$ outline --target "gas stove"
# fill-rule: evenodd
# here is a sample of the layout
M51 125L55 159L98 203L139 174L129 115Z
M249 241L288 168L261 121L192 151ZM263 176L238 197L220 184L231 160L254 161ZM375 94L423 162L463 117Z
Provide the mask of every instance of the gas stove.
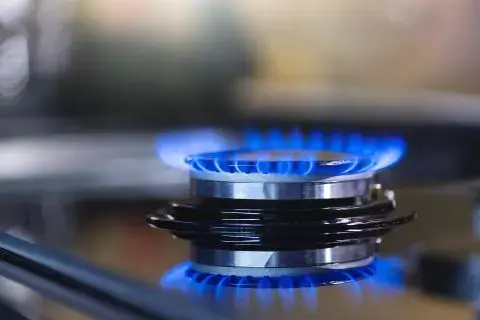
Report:
M263 319L311 319L320 313L326 318L385 319L394 311L399 318L441 317L448 312L461 320L474 300L476 283L467 271L474 271L471 246L469 255L459 256L462 268L444 268L452 265L445 257L474 240L473 215L467 204L474 198L469 196L470 186L464 190L457 184L455 197L445 190L417 185L414 189L390 183L386 176L403 172L405 163L412 163L411 154L417 155L418 147L402 135L304 129L257 129L235 136L199 133L161 136L156 145L156 160L190 176L190 198L146 206L126 205L127 199L113 201L109 223L103 221L108 212L98 209L82 209L91 219L85 219L98 236L89 235L92 231L71 232L72 241L88 235L96 245L84 249L101 256L91 259L112 268L126 270L129 275L155 282L156 289L127 285L124 278L110 278L110 274L98 274L98 267L60 257L38 261L46 252L39 244L24 244L5 236L0 239L6 251L5 262L26 270L35 270L55 283L71 278L80 285L77 293L90 295L105 291L110 296L116 292L131 292L127 300L123 295L114 296L117 306L131 311L141 305L150 311L161 315L168 306L158 304L156 292L179 294L193 301L184 302L187 306L197 299L202 308L225 307L229 316L259 310ZM428 301L439 295L458 302L440 302L430 305ZM150 224L167 232L149 229L144 223L145 212L154 212L147 218ZM157 191L165 195L168 183L163 180ZM109 256L122 255L122 259L104 260L108 251ZM137 222L124 218L135 214L138 218ZM75 305L77 298L66 302ZM60 299L67 299L69 295L59 295ZM43 268L51 270L43 275ZM206 302L211 297L213 306Z

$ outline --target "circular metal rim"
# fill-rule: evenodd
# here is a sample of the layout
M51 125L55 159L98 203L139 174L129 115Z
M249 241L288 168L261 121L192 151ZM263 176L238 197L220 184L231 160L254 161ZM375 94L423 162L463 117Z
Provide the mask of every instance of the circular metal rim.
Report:
M370 193L373 183L372 179L365 179L331 183L309 182L295 182L291 183L275 182L231 182L191 179L191 195L194 197L200 197L230 199L259 200L292 200L315 199L333 199L352 198L366 196Z
M368 242L310 250L280 251L240 251L226 250L202 248L194 246L191 249L191 258L194 263L211 266L243 268L296 268L333 266L337 264L342 264L355 261L359 261L374 256L377 247L375 241L368 241Z
M364 267L371 265L375 259L375 255L361 260L350 262L320 266L302 267L280 268L240 267L227 267L207 265L193 262L192 264L192 268L199 272L226 276L251 277L271 277L294 276L300 276L316 274L329 273L341 270L346 270Z
M355 180L370 179L374 176L375 172L369 172L347 175L326 176L324 175L296 175L264 174L255 174L233 173L205 172L190 170L190 178L197 180L217 181L230 182L246 182L250 183L257 182L275 182L280 183L309 182L330 183L350 181Z

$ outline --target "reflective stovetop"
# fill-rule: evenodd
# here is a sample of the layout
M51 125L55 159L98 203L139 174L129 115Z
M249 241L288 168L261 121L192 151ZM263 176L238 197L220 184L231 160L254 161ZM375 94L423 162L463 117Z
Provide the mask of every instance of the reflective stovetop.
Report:
M419 289L402 270L408 270L413 274L419 258L425 252L437 251L455 256L455 250L463 250L475 242L474 214L475 208L474 193L457 186L445 188L408 188L397 191L397 206L400 211L419 211L419 219L409 225L398 228L385 238L382 247L381 269L376 277L355 283L327 287L276 291L266 290L261 292L245 289L239 290L211 288L179 282L169 286L169 290L179 290L189 295L216 299L217 303L230 305L232 310L260 312L264 319L378 319L472 319L474 313L470 303L458 298L441 296ZM53 245L102 267L135 277L152 284L157 284L162 276L174 267L188 259L188 243L173 239L167 233L148 228L144 221L145 215L163 204L157 201L122 202L121 201L98 201L80 204L63 210L70 218L70 223L63 225L66 231L57 235L57 239L47 240ZM53 302L36 298L26 299L19 290L2 290L17 305L29 306L34 317L51 319L82 319L86 318ZM446 280L439 277L438 282Z

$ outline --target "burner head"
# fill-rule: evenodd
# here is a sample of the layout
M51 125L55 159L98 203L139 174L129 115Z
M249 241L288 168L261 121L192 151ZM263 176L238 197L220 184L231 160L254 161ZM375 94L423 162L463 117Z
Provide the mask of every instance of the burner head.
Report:
M305 134L294 129L285 136L275 129L262 134L256 131L248 131L242 148L226 151L201 153L187 156L185 160L190 169L192 197L263 200L337 199L367 196L370 190L373 174L396 163L404 155L405 147L404 141L396 137L379 138L363 136L359 134L338 134L322 135L317 130Z
M355 156L342 153L326 152L310 150L237 150L228 152L203 154L188 158L187 162L191 165L191 186L192 196L197 197L261 200L335 199L359 197L368 194L373 174L366 169L373 166L373 160L366 156ZM353 171L357 174L347 174Z
M149 217L148 222L151 226L168 230L176 237L190 241L192 245L192 268L195 274L206 274L245 278L254 283L260 283L260 278L278 279L286 277L300 277L308 275L320 280L339 271L367 268L372 264L380 238L395 226L411 221L415 216L394 217L395 202L391 191L384 192L379 185L373 183L373 176L377 171L395 164L404 153L404 142L399 138L371 138L356 134L323 136L315 132L304 136L295 130L282 138L278 131L273 130L263 136L255 132L250 134L243 148L228 151L200 153L186 157L185 161L190 167L192 201L188 203L175 203L158 214ZM316 284L334 283L336 281L320 281Z

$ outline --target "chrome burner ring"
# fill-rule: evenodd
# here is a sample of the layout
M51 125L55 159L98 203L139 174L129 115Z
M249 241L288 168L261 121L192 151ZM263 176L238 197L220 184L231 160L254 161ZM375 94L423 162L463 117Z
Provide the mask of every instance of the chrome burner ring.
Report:
M372 186L372 179L366 179L336 182L326 183L320 182L238 182L218 181L191 179L191 193L193 197L208 198L236 199L257 200L278 200L339 199L346 198L367 197L370 193Z
M364 243L312 250L286 251L236 251L207 249L192 247L192 256L193 268L200 272L214 274L244 276L252 276L256 277L269 276L275 277L330 272L336 270L342 270L366 266L373 262L376 248L376 243L373 241Z

